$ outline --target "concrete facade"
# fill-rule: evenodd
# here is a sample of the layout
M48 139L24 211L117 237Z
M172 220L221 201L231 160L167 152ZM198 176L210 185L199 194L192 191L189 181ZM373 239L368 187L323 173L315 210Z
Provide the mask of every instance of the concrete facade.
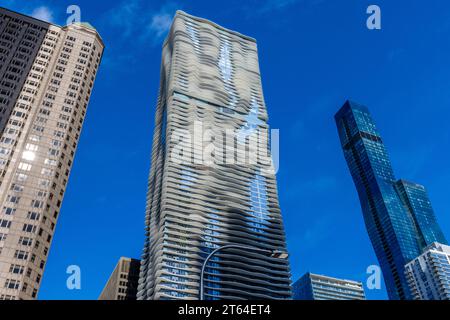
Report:
M108 280L108 281L101 293L98 300L136 300L137 289L139 277L140 264L139 260L123 257L121 257L113 272Z

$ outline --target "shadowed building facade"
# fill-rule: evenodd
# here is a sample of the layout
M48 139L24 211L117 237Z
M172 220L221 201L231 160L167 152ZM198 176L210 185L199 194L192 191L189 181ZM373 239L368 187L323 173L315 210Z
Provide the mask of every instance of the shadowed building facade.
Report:
M88 24L80 24L61 27L0 8L0 299L33 299L37 297L44 270L85 116L94 81L100 62L104 46L97 32Z
M163 47L160 91L157 105L152 154L152 163L148 186L146 221L146 239L142 259L138 299L199 299L200 270L208 254L223 245L236 244L271 251L286 251L284 227L278 202L276 181L271 163L256 162L247 164L224 162L225 155L218 150L225 145L228 151L237 145L252 149L248 138L254 131L268 129L268 118L263 96L256 43L254 39L216 25L212 22L178 11ZM250 250L230 248L213 256L205 269L205 299L285 299L291 297L289 264L287 260ZM183 155L173 152L182 142L186 148L199 143L195 138L197 125L210 133L207 143L214 151L209 153L211 163L206 163L201 153L185 151ZM226 130L236 131L233 139L224 138ZM240 151L232 152L232 160L241 156ZM189 136L194 138L193 143L184 139Z
M426 246L436 241L446 243L445 238L437 223L430 201L424 187L418 184L396 179L386 149L367 107L348 100L335 116L336 122L343 151L358 193L367 230L382 270L388 293L390 299L412 299L404 272L405 264L420 255Z
M140 265L140 261L136 259L121 257L100 295L98 300L136 300L138 282L139 278Z

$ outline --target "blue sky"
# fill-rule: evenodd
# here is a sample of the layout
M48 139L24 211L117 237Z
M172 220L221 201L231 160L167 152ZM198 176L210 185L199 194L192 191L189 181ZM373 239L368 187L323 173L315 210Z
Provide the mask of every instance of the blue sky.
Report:
M225 6L217 1L88 1L78 0L83 20L91 22L98 30L107 46L94 90L43 280L39 299L96 299L120 256L140 257L144 236L144 211L156 98L159 82L161 45L175 10L182 9L192 14L204 17L257 39L265 97L272 127L280 129L280 168L278 176L279 196L285 224L294 280L307 271L366 282L366 267L378 263L366 232L356 192L341 151L333 116L347 98L366 104L371 110L387 146L397 176L426 185L443 232L450 238L448 194L450 151L449 119L450 115L450 18L450 2L442 0L415 1L315 0L228 0ZM2 6L64 24L67 6L75 2L62 0L2 0ZM382 12L382 30L366 29L366 8L371 4L380 5ZM66 267L79 264L82 272L82 289L70 291L66 287ZM385 299L384 284L382 290L366 290L368 298Z

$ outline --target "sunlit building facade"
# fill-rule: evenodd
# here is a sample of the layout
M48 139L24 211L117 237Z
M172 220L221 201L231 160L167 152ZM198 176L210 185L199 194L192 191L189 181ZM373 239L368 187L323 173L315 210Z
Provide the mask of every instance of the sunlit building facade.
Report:
M296 300L365 300L365 295L363 285L361 282L336 278L317 274L307 273L293 284L293 299Z
M434 242L447 243L445 238L438 224L425 188L418 184L396 179L384 144L367 107L354 102L347 101L335 116L342 148L358 193L367 230L382 270L388 293L390 299L412 299L404 271L405 264L420 255L425 247Z
M89 24L79 24L61 27L0 8L0 299L36 299L38 293L52 240L86 112L94 81L100 62L104 46L97 32Z
M146 239L142 259L138 299L199 299L200 272L206 257L215 249L227 244L235 244L262 250L286 252L285 236L279 204L273 162L261 162L261 155L257 149L258 161L238 161L247 151L255 149L250 136L257 131L268 130L267 113L263 96L256 43L254 39L219 26L212 22L178 11L163 47L159 98L157 105L151 167L148 188L146 223ZM205 299L286 299L291 297L289 264L287 260L254 250L236 248L222 251L212 257L205 270ZM209 148L197 148L204 142ZM267 138L263 138L261 144L268 144ZM181 147L185 147L184 152L176 152ZM232 131L231 137L225 134Z
M424 251L424 253L407 264L405 268L406 275L412 295L415 300L450 300L450 246L435 242L429 246Z

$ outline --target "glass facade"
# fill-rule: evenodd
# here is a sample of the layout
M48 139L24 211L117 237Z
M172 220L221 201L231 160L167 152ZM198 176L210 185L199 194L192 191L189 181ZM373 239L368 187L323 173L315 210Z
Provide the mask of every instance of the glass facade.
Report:
M359 197L367 230L380 264L390 299L407 299L411 298L404 272L405 264L420 255L425 247L435 241L446 242L438 225L427 194L422 186L402 180L396 181L386 149L367 107L348 100L335 116L342 148L357 190Z
M412 215L417 232L419 235L418 239L422 248L423 248L434 242L445 243L447 242L438 224L428 196L425 188L421 185L403 180L401 180L396 183L396 187L400 196L408 211L415 213Z

